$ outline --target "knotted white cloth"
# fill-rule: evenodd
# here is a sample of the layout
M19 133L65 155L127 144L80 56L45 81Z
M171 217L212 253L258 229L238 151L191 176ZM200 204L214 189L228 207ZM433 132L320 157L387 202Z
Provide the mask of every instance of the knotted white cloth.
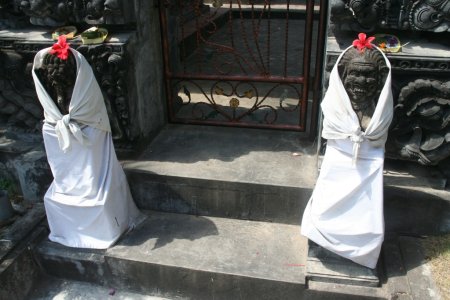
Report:
M379 255L384 236L383 195L383 179L384 145L386 141L388 130L393 114L393 103L391 89L391 66L387 58L382 54L389 69L387 77L379 97L374 113L366 130L362 131L356 114L353 110L348 96L338 73L337 66L348 47L339 57L330 75L329 86L321 106L324 116L322 136L328 140L326 150L317 182L303 215L301 233L319 245L343 257L370 268L375 268Z
M76 81L73 90L73 92L69 107L69 113L66 115L62 115L54 101L50 97L35 73L36 69L42 66L44 56L52 48L47 48L38 52L34 59L32 74L35 84L37 94L40 102L44 109L44 113L45 121L52 124L56 124L55 129L60 148L65 152L70 149L70 140L69 135L72 134L75 139L83 145L87 145L87 140L80 129L80 124L87 125L107 132L111 132L109 121L106 108L100 88L96 80L91 67L84 57L77 51L71 48L70 49L75 58L77 67Z
M86 248L109 248L127 230L134 227L142 218L133 201L124 172L117 159L112 140L109 122L102 94L90 66L82 55L71 48L77 63L77 74L68 114L63 116L36 76L35 69L41 66L43 57L51 48L47 48L38 53L34 61L33 76L39 100L44 108L45 120L42 131L48 160L54 179L44 197L44 201L50 232L49 239L67 246Z

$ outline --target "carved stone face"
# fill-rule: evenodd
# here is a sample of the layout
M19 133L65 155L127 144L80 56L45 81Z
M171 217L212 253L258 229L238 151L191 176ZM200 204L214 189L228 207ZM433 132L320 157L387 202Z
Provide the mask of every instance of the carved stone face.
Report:
M76 78L76 64L73 55L70 54L68 60L60 60L56 55L47 54L44 59L39 73L44 86L49 94L56 103L59 109L62 114L67 114L68 112L72 93Z
M359 104L367 101L371 101L376 95L379 85L377 68L375 64L365 59L364 56L358 56L350 61L348 66L346 67L346 71L343 77L343 84L352 103Z
M338 70L340 77L352 104L354 106L362 106L366 102L371 102L375 103L384 84L388 69L383 56L377 49L365 49L363 53L354 48L350 48L343 56L338 65Z

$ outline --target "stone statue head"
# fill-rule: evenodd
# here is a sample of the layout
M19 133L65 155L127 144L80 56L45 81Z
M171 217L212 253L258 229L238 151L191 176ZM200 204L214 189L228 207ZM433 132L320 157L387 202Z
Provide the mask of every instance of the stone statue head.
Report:
M384 58L378 50L374 49L366 49L362 52L354 48L350 48L343 56L339 63L338 68L339 74L346 91L352 103L357 105L369 101L376 101L383 87L388 71L389 71Z
M344 87L350 99L351 104L354 110L357 114L362 128L365 129L369 123L375 109L378 98L383 87L389 70L387 66L384 58L380 51L374 48L366 48L361 51L355 48L351 48L345 52L338 65L338 71Z
M44 57L42 65L37 71L38 76L46 90L57 106L62 114L67 114L69 110L69 106L76 79L76 72L77 68L75 59L72 53L69 51L68 59L64 60L53 54L47 53Z

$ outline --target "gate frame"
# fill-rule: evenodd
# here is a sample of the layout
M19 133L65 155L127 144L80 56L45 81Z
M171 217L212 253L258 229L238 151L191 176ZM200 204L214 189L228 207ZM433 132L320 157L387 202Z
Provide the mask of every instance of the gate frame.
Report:
M188 75L172 73L171 65L169 57L170 51L168 33L167 8L169 0L158 0L162 48L164 65L164 77L168 118L169 123L222 126L229 127L239 127L263 129L286 130L302 132L307 132L307 117L309 87L311 76L310 72L314 9L315 5L314 0L306 0L305 36L303 44L304 49L303 58L303 69L302 76L294 77L272 76L256 76L230 75L226 76L214 75ZM181 80L185 79L190 80L223 80L245 82L293 83L302 85L302 97L300 100L300 124L296 125L284 125L258 124L242 122L199 121L192 119L182 119L175 116L173 108L173 92L171 86L171 80ZM320 0L319 7L319 22L318 26L315 69L313 89L312 107L310 117L309 139L313 140L317 135L317 127L318 104L321 94L324 53L326 33L326 27L328 4L326 0Z

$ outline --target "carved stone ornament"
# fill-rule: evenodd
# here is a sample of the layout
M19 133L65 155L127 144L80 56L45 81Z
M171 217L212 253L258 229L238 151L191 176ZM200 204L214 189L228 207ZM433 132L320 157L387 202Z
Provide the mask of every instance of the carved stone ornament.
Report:
M92 67L103 93L113 135L113 139L118 140L125 138L130 138L129 121L129 112L127 92L126 81L126 64L124 60L123 53L115 52L112 46L101 44L102 45L80 46L77 50L84 55Z
M43 111L39 103L35 94L34 88L31 84L33 81L31 77L31 63L24 58L24 56L13 51L5 50L0 50L0 63L2 67L0 69L0 122L4 124L8 127L16 131L25 132L37 132L40 122L43 118Z
M424 165L435 165L450 156L450 81L444 82L433 80L419 79L410 83L401 90L394 112L394 120L391 126L388 143L386 147L388 157L404 159L417 162Z
M372 31L385 28L390 29L440 32L450 31L450 0L331 0L331 16L330 18L335 30Z
M0 29L19 28L24 25L24 16L28 17L30 23L34 25L45 26L60 26L68 24L80 23L97 24L126 24L135 22L134 7L134 1L118 0L74 0L70 1L62 0L2 0L0 3Z

